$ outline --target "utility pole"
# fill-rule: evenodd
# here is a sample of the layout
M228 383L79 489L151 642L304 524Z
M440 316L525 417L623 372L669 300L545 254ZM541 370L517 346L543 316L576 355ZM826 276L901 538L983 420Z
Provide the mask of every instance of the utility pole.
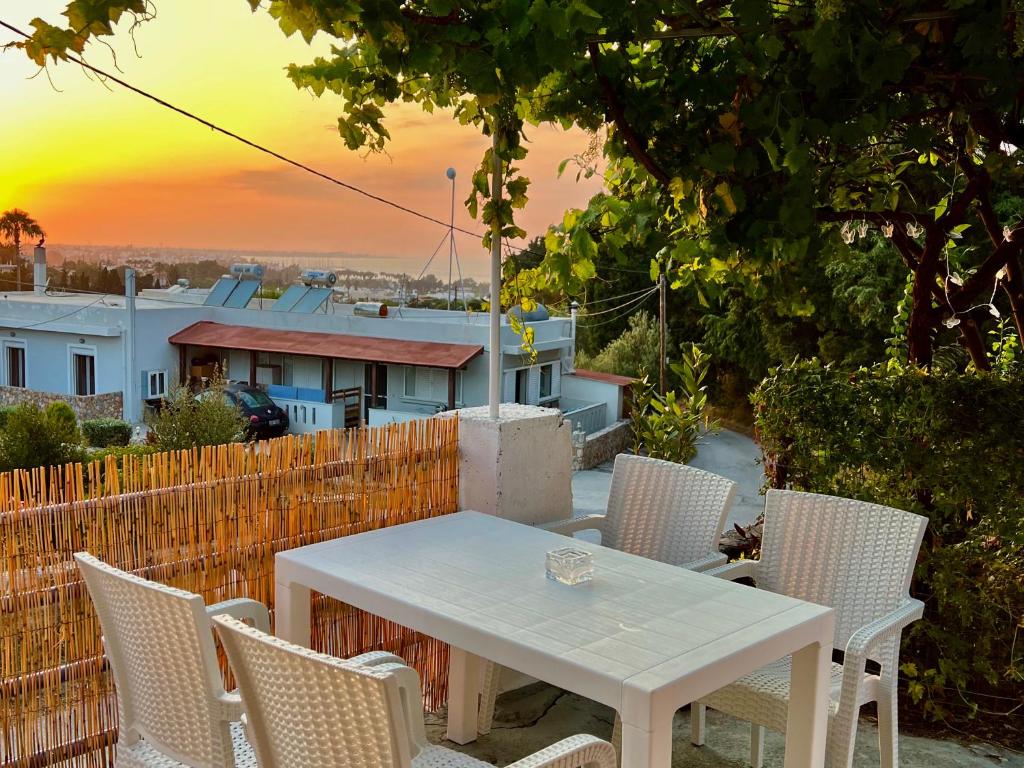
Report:
M501 201L502 161L498 153L498 128L496 119L492 131L492 163L491 198L493 202L494 218L491 227L490 299L489 360L489 418L496 421L499 417L501 396L502 354L500 339L501 311L500 293L501 287L501 223L499 214Z
M662 272L659 278L659 391L663 396L667 390L666 372L667 348L666 307L666 274Z

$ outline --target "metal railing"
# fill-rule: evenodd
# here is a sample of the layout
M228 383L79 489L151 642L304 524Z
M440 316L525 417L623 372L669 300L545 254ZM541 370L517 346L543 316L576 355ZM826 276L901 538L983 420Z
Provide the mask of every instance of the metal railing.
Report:
M568 401L562 400L563 415L572 423L573 432L582 431L588 435L605 428L607 421L607 404L603 402L595 403L587 403L576 401Z

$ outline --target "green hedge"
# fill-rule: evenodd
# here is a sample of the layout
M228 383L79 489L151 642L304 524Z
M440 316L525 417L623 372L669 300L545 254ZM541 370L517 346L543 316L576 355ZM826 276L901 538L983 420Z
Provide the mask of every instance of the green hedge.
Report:
M93 447L102 448L114 446L127 446L131 440L132 432L132 427L129 423L119 419L109 418L99 418L82 421L81 428L84 436L88 444Z
M901 673L910 696L935 718L1008 712L1024 701L1024 430L1024 379L986 374L931 374L887 365L851 373L805 361L772 372L752 396L769 485L866 500L916 512L930 519L912 591L927 604L925 619L905 633Z

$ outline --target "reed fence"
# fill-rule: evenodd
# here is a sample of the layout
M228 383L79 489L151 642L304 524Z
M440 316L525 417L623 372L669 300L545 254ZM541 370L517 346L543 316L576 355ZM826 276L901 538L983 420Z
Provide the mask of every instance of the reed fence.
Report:
M21 768L59 764L85 768L112 765L117 722L112 680L104 664L98 622L71 554L84 549L125 570L203 595L207 603L245 596L266 602L274 613L274 554L290 548L455 511L458 503L458 422L454 419L432 419L376 428L282 437L255 446L236 444L98 462L0 475L0 765ZM443 703L447 681L447 648L436 641L315 594L313 598L313 647L344 657L373 649L400 654L419 670L427 707Z

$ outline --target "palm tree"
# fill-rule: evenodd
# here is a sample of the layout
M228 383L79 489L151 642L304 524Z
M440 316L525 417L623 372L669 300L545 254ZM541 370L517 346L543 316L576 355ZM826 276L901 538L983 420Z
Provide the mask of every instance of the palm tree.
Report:
M15 256L17 290L21 291L21 242L23 237L44 237L45 233L41 227L26 211L14 208L0 215L0 233L8 242L14 246Z

